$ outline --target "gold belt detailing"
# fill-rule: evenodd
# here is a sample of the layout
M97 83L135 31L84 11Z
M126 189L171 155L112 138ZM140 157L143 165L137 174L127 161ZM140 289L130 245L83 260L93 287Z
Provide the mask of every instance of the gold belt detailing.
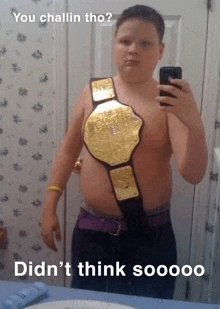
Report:
M138 116L134 114L132 108L129 106L124 105L114 100L112 100L98 105L94 111L90 115L86 121L84 129L84 140L90 152L95 158L108 164L111 166L116 166L128 162L135 147L139 142L139 131L142 125L142 120Z
M112 181L113 187L118 201L122 201L128 199L136 197L136 199L139 195L139 193L138 188L136 182L132 168L130 165L126 165L128 166L125 166L113 169L110 172L110 177Z
M139 191L131 165L126 164L131 160L131 156L133 151L140 141L139 135L143 122L142 118L135 114L132 108L115 100L115 93L112 79L109 78L91 82L92 96L94 105L94 101L98 104L96 107L86 120L84 128L84 141L91 155L100 161L107 164L112 167L109 174L117 200L121 201L139 196ZM118 166L123 164L128 165L120 167Z
M93 81L92 82L92 96L94 101L97 102L109 99L109 100L115 97L114 89L112 79L110 78L106 78L108 79L104 79Z

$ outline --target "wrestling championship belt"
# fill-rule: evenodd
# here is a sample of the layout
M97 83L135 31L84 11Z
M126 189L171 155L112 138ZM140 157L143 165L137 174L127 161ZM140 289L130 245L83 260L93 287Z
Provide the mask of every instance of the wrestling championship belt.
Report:
M86 120L84 128L84 142L88 150L93 157L104 165L108 171L109 176L114 192L116 199L129 229L137 229L137 226L140 225L141 216L145 214L143 210L143 204L140 192L133 168L132 161L132 155L140 140L140 132L143 125L143 121L141 117L136 114L130 106L118 102L112 77L104 79L91 79L90 83L92 96L93 110Z

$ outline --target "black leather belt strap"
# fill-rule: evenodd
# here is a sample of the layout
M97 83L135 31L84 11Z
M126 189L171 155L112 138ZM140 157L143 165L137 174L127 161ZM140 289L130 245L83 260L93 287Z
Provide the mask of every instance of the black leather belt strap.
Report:
M130 166L132 169L137 187L139 192L136 197L130 198L123 200L118 200L116 193L115 195L120 209L127 226L128 230L135 232L140 231L143 227L143 222L145 226L147 225L146 214L143 207L143 202L135 175L132 166L132 156L131 154L129 161L123 163L116 166L112 166L105 162L101 162L105 166L108 171L109 177L114 189L114 186L110 174L111 170L114 170L119 167ZM91 90L92 96L93 110L95 110L98 105L103 103L109 101L117 99L117 95L115 89L113 79L112 79L112 88L109 84L109 78L107 79L103 78L99 79L91 79ZM107 90L99 95L98 91L93 91L92 82L100 80L103 80L103 88L106 82L108 84ZM141 119L142 118L134 113L137 116Z
M143 225L148 225L148 221L146 219L146 213L144 212L142 196L137 199L131 199L118 203L124 219L126 223L128 230L132 232L136 232L143 229Z

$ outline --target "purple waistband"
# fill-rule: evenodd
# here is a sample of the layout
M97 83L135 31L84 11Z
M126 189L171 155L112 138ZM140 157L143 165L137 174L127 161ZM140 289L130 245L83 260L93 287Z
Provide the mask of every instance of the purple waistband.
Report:
M78 224L78 228L96 231L107 232L111 234L116 236L119 235L120 231L126 231L127 229L125 221L123 219L115 219L96 216L90 213L90 212L83 208L81 208L77 223ZM152 215L146 215L146 216L143 223L147 223L149 227L154 227L166 223L170 217L170 213L169 210L167 210L163 212L158 214Z

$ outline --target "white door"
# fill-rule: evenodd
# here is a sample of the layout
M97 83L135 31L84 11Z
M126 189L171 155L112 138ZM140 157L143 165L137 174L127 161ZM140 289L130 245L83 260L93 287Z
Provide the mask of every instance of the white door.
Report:
M112 62L112 44L114 36L114 27L117 17L125 8L138 4L134 0L124 0L120 1L114 0L91 0L85 1L79 0L69 1L68 11L76 15L80 15L80 22L69 23L68 41L69 40L68 85L69 116L78 96L91 77L104 77L113 75L115 71ZM158 10L164 17L166 25L165 41L166 45L166 53L160 65L175 66L181 66L183 70L183 78L189 81L191 85L199 106L201 101L202 93L204 61L205 57L205 47L207 23L207 13L206 0L165 0L145 0L141 3L151 6ZM174 159L172 163L173 169L173 180L174 186L172 202L172 220L177 240L178 250L178 266L189 264L189 253L193 207L194 191L194 186L186 183L178 174ZM67 250L66 254L67 260L70 260L70 252L71 234L79 207L82 201L78 188L78 175L73 175L67 186L67 223L66 230ZM187 277L180 275L177 282L175 294L175 299L185 299ZM86 13L96 15L97 21L96 23L86 21L85 16ZM98 21L98 15L102 15L106 18L104 22ZM99 17L100 21L104 18L103 17ZM155 73L157 77L158 68ZM108 13L112 14L111 19Z

